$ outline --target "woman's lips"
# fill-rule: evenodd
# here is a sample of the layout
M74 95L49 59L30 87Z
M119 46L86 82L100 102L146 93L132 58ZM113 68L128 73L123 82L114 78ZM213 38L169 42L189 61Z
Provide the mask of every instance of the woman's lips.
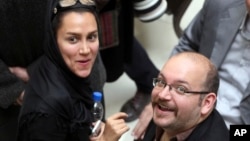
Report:
M82 60L76 61L79 65L84 66L88 66L90 63L90 59L86 60Z

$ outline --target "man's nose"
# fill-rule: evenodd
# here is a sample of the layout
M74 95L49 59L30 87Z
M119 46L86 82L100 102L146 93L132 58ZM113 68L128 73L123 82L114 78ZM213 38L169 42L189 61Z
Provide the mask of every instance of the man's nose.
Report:
M163 99L167 99L171 98L172 94L171 96L171 90L172 90L171 86L167 85L162 89L163 90L159 92L159 97Z

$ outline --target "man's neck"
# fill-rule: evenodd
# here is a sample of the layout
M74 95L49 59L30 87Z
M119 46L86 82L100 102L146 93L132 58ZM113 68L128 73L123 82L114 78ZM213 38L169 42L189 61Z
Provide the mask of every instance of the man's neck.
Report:
M166 133L168 132L164 132L161 137L160 140L161 141L170 141L170 138L168 134Z
M183 141L191 134L194 129L195 128L192 128L182 133L176 135L177 141Z
M165 130L160 139L160 141L170 141L174 138L177 138L173 140L182 141L183 141L191 134L194 129L195 128L192 128L184 132L180 133L175 136L173 136L169 135Z

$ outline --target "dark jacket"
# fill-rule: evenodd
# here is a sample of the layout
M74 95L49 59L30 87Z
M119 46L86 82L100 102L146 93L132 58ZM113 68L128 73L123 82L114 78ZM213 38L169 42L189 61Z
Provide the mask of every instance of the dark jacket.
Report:
M1 16L0 25L0 87L0 140L15 141L19 111L21 107L14 104L16 100L24 89L25 88L25 84L22 80L18 78L9 71L8 67L13 66L18 66L23 67L28 69L28 73L31 73L35 67L37 61L41 55L43 51L43 45L41 41L44 40L44 32L40 32L44 30L44 24L41 24L41 16L38 15L44 15L42 10L45 2L38 4L41 1L27 0L8 0L6 1L0 1L0 18Z
M208 118L199 124L192 132L187 138L185 141L229 141L229 132L223 119L216 109L208 116ZM154 140L156 136L156 130L157 126L151 121L146 131L143 141L154 141ZM156 138L160 138L161 134L158 135L160 136ZM160 133L163 133L163 129L162 132ZM174 141L174 138L173 140L170 141Z
M46 2L40 3L38 1L26 0L17 1L15 0L10 0L6 1L0 1L0 14L1 18L0 23L0 32L1 30L0 39L0 79L0 108L6 108L14 103L14 102L24 89L24 82L9 72L8 67L13 66L18 66L28 68L29 72L32 72L33 65L36 61L43 53L43 48L44 44L42 44L45 37L44 32L40 32L45 30L44 24L41 24L42 16L45 12L39 9L43 9Z

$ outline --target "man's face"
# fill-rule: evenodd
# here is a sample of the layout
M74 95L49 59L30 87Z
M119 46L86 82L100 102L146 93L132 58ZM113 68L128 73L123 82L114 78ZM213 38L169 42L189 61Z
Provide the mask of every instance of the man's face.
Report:
M152 92L152 100L154 113L153 116L154 122L159 126L166 130L170 133L176 134L182 132L195 126L200 122L201 111L201 107L200 94L196 94L188 93L180 94L174 90L175 87L177 91L179 88L183 88L188 91L204 91L203 86L204 81L205 83L206 75L205 67L201 67L192 61L189 60L182 57L176 57L169 60L164 66L158 78L164 81L168 84L172 86L171 91L167 85L165 88L160 88L155 86Z

